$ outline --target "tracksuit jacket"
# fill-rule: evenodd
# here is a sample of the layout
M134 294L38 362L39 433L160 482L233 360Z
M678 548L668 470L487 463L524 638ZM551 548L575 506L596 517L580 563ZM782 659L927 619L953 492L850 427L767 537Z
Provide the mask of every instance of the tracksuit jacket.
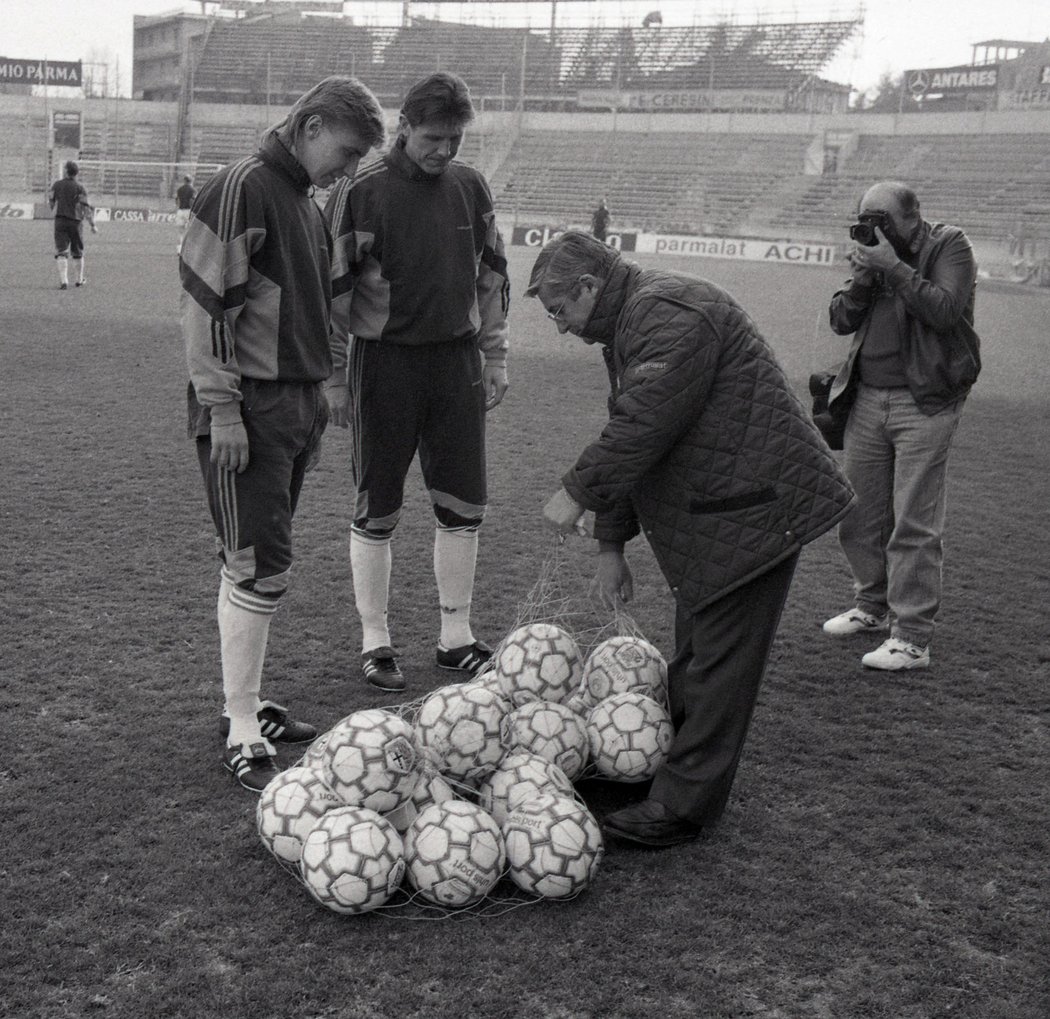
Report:
M311 183L304 169L272 131L256 154L224 168L204 184L194 203L181 252L182 318L191 382L198 401L218 424L241 420L241 377L272 381L316 383L325 381L333 373L330 349L331 241L324 219L311 194ZM206 421L198 421L196 428L206 430Z
M381 159L360 170L353 180L339 181L326 203L325 214L334 238L333 289L333 382L344 380L348 336L408 346L427 345L474 338L489 365L506 365L509 282L503 241L496 224L491 193L482 175L470 166L453 160L442 175L429 175L409 159L399 142Z
M792 390L772 352L748 316L729 294L708 281L681 274L644 269L618 258L580 335L603 344L613 388L609 420L597 441L585 449L562 483L578 503L596 512L594 535L600 540L624 543L643 529L679 605L691 615L782 562L839 521L851 508L854 494L809 415Z

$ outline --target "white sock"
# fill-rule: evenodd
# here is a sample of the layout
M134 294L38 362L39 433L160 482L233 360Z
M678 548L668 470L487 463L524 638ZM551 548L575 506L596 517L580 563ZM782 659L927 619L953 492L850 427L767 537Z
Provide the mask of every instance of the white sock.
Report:
M379 538L365 537L356 531L351 531L350 554L353 585L356 606L362 626L362 650L367 651L391 644L388 623L389 586L392 567L391 537Z
M475 643L469 621L478 547L478 532L476 528L451 530L438 526L435 531L434 552L434 570L439 595L441 619L440 645L447 649L458 648Z
M277 603L240 589L224 578L221 583L218 610L225 709L230 718L230 729L227 746L246 745L263 741L257 713L261 709L260 690L270 622Z
M65 257L60 257L56 259L60 283L68 285L68 259Z
M82 283L85 278L85 260L83 256L79 259L74 259L74 261L78 263L78 281Z

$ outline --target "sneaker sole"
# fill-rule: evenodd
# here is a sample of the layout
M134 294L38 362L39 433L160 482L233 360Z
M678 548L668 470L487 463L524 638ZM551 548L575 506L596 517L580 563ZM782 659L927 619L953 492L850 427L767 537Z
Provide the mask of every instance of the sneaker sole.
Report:
M862 666L867 669L886 672L909 671L926 668L930 666L930 661L921 661L901 665L887 666L883 666L862 662Z

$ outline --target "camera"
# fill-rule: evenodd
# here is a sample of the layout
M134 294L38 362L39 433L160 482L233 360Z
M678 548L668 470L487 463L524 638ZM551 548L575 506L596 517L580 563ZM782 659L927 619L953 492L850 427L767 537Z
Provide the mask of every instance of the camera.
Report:
M849 226L849 238L862 246L875 246L879 243L875 233L876 226L886 235L888 223L887 216L883 213L863 214L858 217L858 222Z

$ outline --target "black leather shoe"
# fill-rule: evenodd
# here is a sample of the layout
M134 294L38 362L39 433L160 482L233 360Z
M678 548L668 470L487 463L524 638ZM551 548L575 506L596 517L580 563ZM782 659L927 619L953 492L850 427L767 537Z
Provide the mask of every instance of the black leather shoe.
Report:
M661 803L652 799L646 799L606 815L602 821L602 827L613 836L651 847L667 847L695 840L699 835L702 827L673 814Z

